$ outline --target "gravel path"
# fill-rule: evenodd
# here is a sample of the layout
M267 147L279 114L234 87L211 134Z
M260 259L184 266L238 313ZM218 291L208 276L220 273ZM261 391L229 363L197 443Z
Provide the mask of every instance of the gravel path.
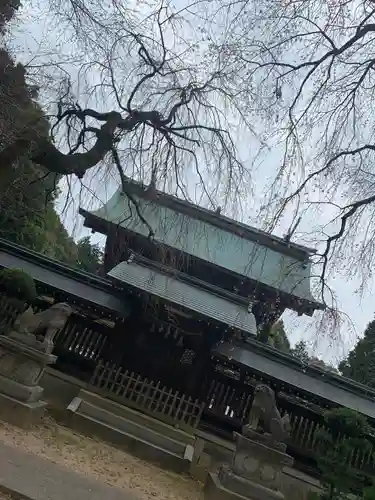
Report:
M4 493L0 491L0 500L12 500L12 497L11 496Z
M99 440L87 438L61 426L51 419L47 419L43 425L37 427L31 431L25 431L0 421L0 439L3 443L16 447L33 454L47 458L80 474L98 479L109 485L117 487L131 493L141 500L203 500L203 495L201 486L187 477L163 470L103 443ZM0 500L12 500L7 497L0 496Z

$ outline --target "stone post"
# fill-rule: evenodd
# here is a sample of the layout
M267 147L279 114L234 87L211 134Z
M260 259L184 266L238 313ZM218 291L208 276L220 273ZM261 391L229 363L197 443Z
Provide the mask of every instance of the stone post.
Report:
M46 404L41 398L44 390L38 385L46 366L55 363L57 357L46 352L43 343L38 341L34 336L12 332L9 336L0 335L0 419L10 422L23 427L28 427L42 417Z
M236 447L231 464L221 466L218 471L209 473L205 486L205 500L285 500L282 491L282 483L283 468L287 466L291 467L293 463L293 458L286 454L286 445L279 439L287 437L287 418L281 418L276 406L274 392L267 386L263 384L256 387L250 418L251 425L245 425L242 430L242 434L234 433ZM263 423L263 429L258 429L259 418Z
M218 471L209 474L205 487L205 500L238 500L242 499L253 500L283 500L284 496L281 492L282 488L281 479L283 466L293 466L293 459L286 452L286 445L275 441L268 435L260 434L245 427L242 434L235 433L236 448L231 465L222 465Z
M47 365L55 363L56 358L52 353L54 336L63 328L73 310L69 304L63 303L53 304L48 310L34 314L31 307L24 312L17 318L9 335L0 335L0 419L26 427L42 416L46 405L42 400L43 389L38 385L40 380Z

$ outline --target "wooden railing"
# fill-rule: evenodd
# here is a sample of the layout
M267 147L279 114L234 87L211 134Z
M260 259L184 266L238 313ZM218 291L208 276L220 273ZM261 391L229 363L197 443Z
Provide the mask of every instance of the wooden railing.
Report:
M0 334L5 333L12 327L17 317L20 313L19 308L12 304L6 296L0 294Z
M15 301L4 295L0 293L0 334L9 331L13 326L17 318L24 310L19 311L22 304L20 300L18 306ZM36 301L34 302L32 306L34 313L44 310L52 305L54 301L50 302L43 297L37 297ZM27 307L25 302L24 306Z
M236 387L222 381L214 379L210 382L206 396L206 411L214 415L221 417L225 420L233 421L238 426L242 426L245 422L246 418L249 413L252 400L252 391L246 390L248 388Z
M54 354L58 356L56 367L69 374L88 381L91 377L97 363L105 347L109 337L112 332L110 328L78 315L71 315L63 328L58 334L55 339Z
M171 425L191 433L197 426L201 417L204 405L196 399L194 401L192 398L164 386L159 382L155 382L139 375L107 362L98 362L90 383L95 391L113 400L121 403L138 410Z

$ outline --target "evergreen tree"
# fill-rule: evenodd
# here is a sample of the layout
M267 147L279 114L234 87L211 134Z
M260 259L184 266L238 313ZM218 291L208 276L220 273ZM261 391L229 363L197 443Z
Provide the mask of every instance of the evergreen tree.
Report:
M27 155L21 155L13 165L0 164L0 237L34 250L56 259L72 264L76 263L77 249L73 240L68 234L55 210L54 201L57 195L57 187L59 176L50 173L30 160ZM37 89L27 85L25 78L25 69L22 64L16 64L5 46L0 51L0 150L19 136L22 130L32 128L39 136L47 138L49 133L49 122L37 102ZM11 19L19 5L18 0L7 0L0 3L0 36L5 30L7 22Z
M103 252L98 244L91 245L89 235L79 240L77 244L77 249L78 253L77 260L77 267L87 272L94 274L99 274L103 260Z
M4 33L7 22L8 22L12 19L14 15L16 10L19 8L21 3L20 0L2 0L0 3L0 34Z
M325 500L342 500L347 499L349 494L356 490L362 491L366 488L364 497L370 499L374 489L366 489L372 480L362 471L361 473L351 466L353 455L358 450L365 455L372 448L368 438L372 430L364 416L346 408L338 408L333 410L326 411L324 415L325 425L319 428L315 434L317 453L317 464L321 474L321 483L324 488L324 493L310 495L310 498Z
M345 359L340 363L339 368L340 372L345 376L352 379L369 386L375 387L375 360L374 356L375 352L375 319L368 324L368 325L364 333L364 337L358 341L356 345Z
M300 359L302 362L307 363L309 362L310 357L308 353L307 348L305 341L302 340L297 343L293 349L291 349L291 354L296 357Z

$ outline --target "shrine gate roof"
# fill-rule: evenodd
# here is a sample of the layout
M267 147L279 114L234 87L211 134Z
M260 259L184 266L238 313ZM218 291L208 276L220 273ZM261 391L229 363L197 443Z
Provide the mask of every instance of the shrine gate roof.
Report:
M197 312L202 315L220 322L232 328L238 329L256 337L257 332L256 321L253 313L249 310L248 305L237 304L203 289L184 282L172 277L134 262L122 262L107 273L108 276L133 287L183 307L191 311Z
M301 310L313 309L322 309L324 305L314 299L310 289L311 265L310 258L314 250L282 239L186 201L158 191L152 200L148 199L144 186L129 180L127 191L131 199L119 189L108 202L97 210L89 212L80 208L80 212L85 218L85 225L94 229L95 221L103 221L123 228L129 231L147 238L152 230L156 241L222 268L288 294L301 302ZM136 208L130 199L136 202Z
M111 311L124 317L128 316L130 309L126 299L116 296L114 284L111 281L80 271L37 253L0 238L0 268L15 268L24 270L37 282L48 287L72 296L84 302L88 302L96 307Z
M222 343L212 350L212 355L229 361L234 364L266 375L281 382L291 391L308 393L322 399L359 412L375 420L375 391L368 387L333 372L304 363L292 356L249 339L248 343Z

